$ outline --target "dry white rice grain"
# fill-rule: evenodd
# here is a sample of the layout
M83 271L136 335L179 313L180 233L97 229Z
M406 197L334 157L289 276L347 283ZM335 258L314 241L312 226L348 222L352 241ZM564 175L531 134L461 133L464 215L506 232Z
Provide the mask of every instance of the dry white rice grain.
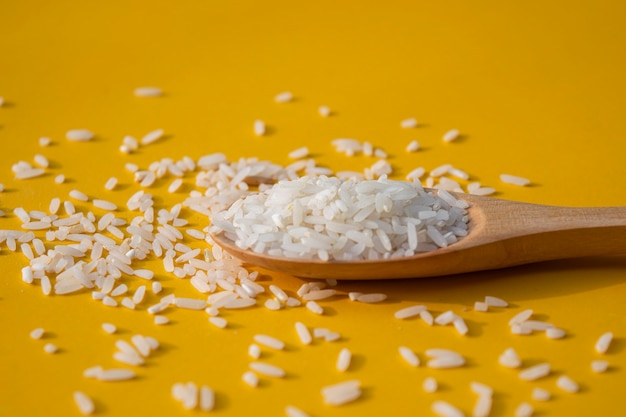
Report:
M535 365L520 371L519 376L520 379L528 381L532 381L546 376L550 373L551 369L550 365L547 363L540 363L542 364Z
M27 168L19 170L20 171L15 172L15 178L18 179L29 179L41 176L46 172L43 169L39 168L34 168L30 167L32 168Z
M606 353L610 346L611 342L613 338L613 333L611 332L606 332L600 336L595 345L595 350L599 353L603 354Z
M425 392L430 393L436 392L438 388L438 384L436 380L432 377L428 377L426 378L425 378L422 384L422 387Z
M418 121L414 118L406 118L408 119L403 119L400 123L400 125L401 127L406 129L410 128L414 128L418 126Z
M96 207L105 210L109 211L113 211L117 210L117 205L109 201L104 200L100 199L94 199L92 203Z
M325 403L330 405L339 406L355 400L361 396L362 392L360 388L361 383L357 380L351 380L343 382L323 387L321 391Z
M96 377L99 381L121 381L125 380L132 379L136 376L132 370L124 369L111 369L107 370L101 370Z
M30 266L26 266L21 269L21 271L22 281L28 284L34 283L33 282L34 278L32 269Z
M51 139L48 137L40 137L38 141L39 145L39 146L44 147L49 146L51 142Z
M534 412L534 409L532 405L526 402L523 402L516 408L515 413L515 417L531 417Z
M479 382L473 381L471 382L470 383L470 387L471 391L480 396L485 396L489 397L493 396L493 388L485 384Z
M473 413L472 412L473 417L488 417L491 412L493 401L492 397L487 395L479 395L474 406Z
M29 334L32 339L40 339L43 337L44 333L44 329L42 328L36 328L29 333L31 334Z
M152 291L155 295L156 294L160 293L162 289L162 285L160 282L156 281L152 283ZM137 269L135 272L135 275L137 275Z
M84 193L78 190L74 190L76 189L69 191L69 196L77 200L82 201L87 201L89 200L88 196Z
M432 359L427 362L427 366L430 368L439 369L444 369L462 367L465 363L465 358L458 356L447 356L443 357L439 357Z
M285 91L278 94L274 97L275 102L279 103L283 103L292 101L293 97L292 93L288 91Z
M557 387L567 392L574 393L579 391L579 385L573 380L567 376L566 375L562 375L557 379L556 383Z
M163 137L164 133L164 129L157 129L152 131L151 131L146 134L142 137L140 141L141 145L147 145L152 143Z
M398 350L402 358L410 365L415 367L419 366L420 362L420 361L417 355L409 348L405 346L399 346Z
M52 343L46 343L43 348L44 352L51 354L53 354L57 352L58 351L58 347Z
M154 277L154 272L150 270L146 269L138 269L134 270L134 276L138 277L143 279L150 280ZM160 284L157 283L157 289ZM154 290L154 283L153 285L153 292ZM155 291L156 294L159 291Z
M49 162L47 158L44 156L40 154L36 154L34 157L34 162L38 165L44 168L46 168L49 166Z
M48 276L44 275L41 279L41 285L42 291L44 295L50 295L51 291L52 288L50 278L49 280Z
M566 333L565 330L559 328L553 327L551 328L546 329L546 336L551 339L559 339L565 337Z
M261 350L259 346L253 343L248 346L248 355L255 359L257 359L259 358L261 354Z
M591 363L591 368L593 372L600 373L607 371L609 364L607 361L603 360L593 360Z
M103 330L104 331L109 334L114 334L117 330L116 326L114 324L108 323L103 323L101 326Z
M419 145L418 141L414 140L413 140L407 145L406 150L408 152L415 152L419 150Z
M332 289L320 289L322 290L317 290L311 291L306 294L302 295L302 299L306 301L315 301L325 299L334 296L337 292L336 290Z
M142 87L139 87L135 88L133 93L137 97L159 97L163 95L163 92L161 88L152 86L146 86Z
M54 181L56 184L60 184L64 183L65 180L65 176L62 174L60 174L55 177Z
M83 371L83 376L87 378L98 378L101 374L103 372L103 368L100 366L95 366L88 368Z
M285 348L285 343L278 339L268 335L262 334L257 334L253 336L254 341L260 344L274 349L281 350Z
M258 136L263 136L266 132L266 125L264 121L260 120L255 120L253 124L253 130L255 135Z
M535 387L532 392L531 394L531 398L536 401L546 401L550 400L551 396L550 392L544 389L537 387Z
M282 304L277 299L273 298L268 298L263 305L269 310L276 311L280 310L282 308Z
M267 363L261 362L251 362L249 365L250 369L256 372L265 376L275 377L280 378L285 377L286 373L282 368Z
M257 387L259 382L258 376L255 373L251 371L246 371L242 376L242 380L248 385L252 387Z
M298 336L301 342L306 345L310 344L312 341L312 337L310 332L307 327L307 326L300 322L296 322L295 324L295 328Z
M116 300L111 297L107 295L102 299L102 303L107 306L112 307L117 307L118 304ZM57 292L58 294L58 291Z
M146 286L145 285L141 285L136 289L134 294L132 300L134 304L139 304L143 301L145 294L146 290Z
M115 288L111 291L110 295L115 297L116 296L122 295L127 293L128 289L127 285L123 284L121 284Z
M94 136L94 134L90 131L86 129L71 129L73 130L68 130L66 133L66 137L68 140L75 141L87 141L91 140Z
M527 309L517 314L508 321L509 326L513 326L515 324L520 324L524 322L530 318L533 314L533 310L531 309Z
M173 303L176 307L194 310L203 310L207 307L207 302L202 299L184 298L180 297L176 297Z
M457 316L451 309L440 314L435 318L434 323L440 325L446 325L451 323Z
M505 183L520 186L525 186L529 185L531 181L529 179L522 177L513 175L505 174L501 174L500 176L500 180Z
M521 366L521 360L516 352L513 348L508 348L500 355L498 360L501 365L510 368L517 368Z
M288 154L288 157L292 159L301 159L307 157L309 154L309 149L306 147L301 147L292 151Z
M154 324L161 325L169 323L170 321L167 317L163 316L157 314L157 315L154 316Z
M117 178L115 177L110 177L106 182L104 186L105 189L108 190L113 190L116 186L118 182Z
M451 129L444 134L442 138L444 142L451 142L457 139L460 135L460 134L459 130L455 129Z
M423 311L426 310L426 306L420 305L415 305L413 306L407 307L397 311L394 313L394 317L398 319L405 319L417 316L418 315Z
M323 117L327 117L331 115L331 111L329 107L324 105L322 105L318 107L318 111L319 115Z
M209 316L208 321L217 327L221 328L225 328L226 327L228 322L227 321L226 319L219 317L210 317Z
M436 414L442 417L464 417L464 413L461 410L449 403L441 400L438 400L433 402L431 406L431 410Z
M488 306L497 307L508 307L508 302L500 298L493 296L486 296L485 298L485 302Z
M380 293L372 293L368 294L360 294L360 295L356 297L356 301L367 303L375 303L380 302L386 300L387 296L386 294Z
M454 326L458 333L462 335L466 335L468 332L468 327L464 320L460 317L459 318L458 316L454 318L452 322Z
M199 406L200 410L205 411L209 411L213 410L215 403L215 393L210 387L206 386L201 386L199 393Z
M420 312L419 315L422 320L429 325L433 325L434 321L434 319L431 313L427 310L424 310Z
M476 301L474 304L474 311L484 312L488 311L488 307L487 303L479 301Z
M92 414L95 410L95 406L91 398L84 393L80 391L73 391L73 398L81 414L86 415Z
M130 298L126 297L124 297L121 302L121 305L126 308L131 309L135 309L136 305L135 304Z
M286 302L289 297L282 289L275 285L271 284L269 287L270 291L276 296L276 298L282 302Z
M177 192L180 188L183 182L184 181L180 178L177 178L169 185L168 190L169 193L173 193Z
M308 301L305 305L308 310L314 313L320 315L324 315L324 308L314 301Z
M309 417L309 415L295 406L287 405L285 408L285 413L287 417Z
M341 372L343 372L347 371L350 365L352 357L352 355L351 351L347 348L344 348L340 350L337 360L336 365L336 369Z

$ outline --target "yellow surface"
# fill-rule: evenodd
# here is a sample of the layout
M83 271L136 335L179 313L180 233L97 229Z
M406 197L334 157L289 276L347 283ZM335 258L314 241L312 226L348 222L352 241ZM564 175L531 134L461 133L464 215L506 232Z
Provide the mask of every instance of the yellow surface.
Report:
M370 2L320 0L312 2L3 1L0 5L0 94L6 102L0 109L0 180L2 184L0 229L20 228L13 208L46 210L52 196L66 198L71 188L120 204L139 188L123 165L129 160L145 168L154 160L223 152L233 159L253 155L285 165L290 150L307 145L318 163L336 170L366 168L376 159L361 156L351 159L335 153L329 141L340 136L367 140L388 152L398 179L414 168L450 163L469 172L473 179L498 189L498 197L547 204L581 206L626 205L625 181L626 6L620 1L520 2L412 1ZM204 312L167 310L171 325L155 326L145 308L159 299L151 293L137 311L99 305L87 292L69 296L42 296L39 286L23 284L19 274L27 259L3 246L0 255L0 416L79 415L71 393L80 389L95 399L97 415L177 416L193 414L170 397L173 383L190 381L211 386L216 392L216 415L284 415L284 405L293 404L313 416L431 415L430 405L436 398L452 402L470 416L476 398L467 385L474 379L496 388L492 416L511 416L520 402L531 401L539 415L623 416L626 357L626 258L580 259L437 279L339 283L338 291L387 292L389 301L375 305L352 303L343 296L321 302L328 314L317 317L302 307L272 311L260 308L223 312L230 326L221 330L208 323ZM83 378L82 371L89 366L126 367L113 360L114 342L137 333L153 336L163 344L131 382L106 383ZM263 359L287 369L286 379L265 378L256 390L240 381L248 363L247 348L256 332L277 336L288 343L285 352L264 351ZM423 361L426 348L443 347L462 351L469 363L458 371L408 367L397 354L399 344L413 348ZM435 314L451 309L468 321L469 336L461 337L450 327L429 327L419 320L396 321L392 312L412 304L426 304ZM534 310L536 319L548 321L568 331L564 340L549 340L542 334L515 336L507 328L509 318L526 307ZM514 346L527 366L547 360L554 369L549 377L533 383L520 381L515 370L500 368L496 357L506 348ZM359 401L338 408L323 404L320 387L347 379L361 379L365 393ZM301 346L292 327L296 321L341 332L341 341ZM20 160L31 162L38 152L52 161L46 177L15 181L10 166ZM138 137L155 128L164 128L168 137L130 156L117 151L124 134ZM200 297L189 284L166 273L157 261L150 263L167 294ZM172 207L193 188L193 175L187 175L183 191L168 195L169 179L150 189L160 207ZM479 314L470 307L487 294L507 299L512 306ZM262 285L274 283L293 293L303 280L262 270ZM98 135L91 143L72 143L63 138L66 129L88 128ZM145 100L132 96L134 87L153 84L164 88L165 97ZM335 370L336 354L345 346L354 353L353 364L344 375ZM504 172L531 178L533 186L522 188L499 183L498 175ZM616 337L607 355L596 354L593 344L604 331L613 331ZM563 373L581 384L577 395L559 391L554 382ZM536 385L550 390L554 397L546 403L530 400L530 391ZM434 376L440 383L440 392L426 395L420 387L425 376ZM269 123L271 133L261 138L252 135L252 122L259 118ZM606 374L592 374L589 361L604 358L612 365ZM450 128L459 128L464 136L456 143L443 143L440 136ZM274 104L273 95L289 89L298 98L292 103ZM104 191L103 184L112 175L122 184L115 192ZM399 121L416 116L421 127L401 130ZM111 321L121 330L115 335L104 334L99 325ZM331 118L319 118L316 108L323 103L335 111ZM184 210L193 227L202 228L207 220ZM28 333L38 326L47 330L43 340L31 340ZM415 138L423 149L411 155L403 149ZM55 356L42 352L48 341L61 348ZM44 149L37 144L40 136L52 137L53 145ZM61 186L52 181L60 172L69 179ZM143 283L127 277L123 279L132 289Z

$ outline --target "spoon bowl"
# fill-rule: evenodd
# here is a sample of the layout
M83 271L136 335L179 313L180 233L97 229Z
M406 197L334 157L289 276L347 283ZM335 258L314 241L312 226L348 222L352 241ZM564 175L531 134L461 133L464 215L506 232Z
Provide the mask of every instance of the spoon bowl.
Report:
M331 261L278 257L274 257L238 248L234 242L220 234L211 235L215 242L230 254L246 263L304 278L353 280L431 277L502 268L543 261L588 256L626 254L626 207L595 207L583 208L551 206L517 202L495 198L452 193L457 198L469 202L469 234L457 242L444 248L411 256L377 260Z

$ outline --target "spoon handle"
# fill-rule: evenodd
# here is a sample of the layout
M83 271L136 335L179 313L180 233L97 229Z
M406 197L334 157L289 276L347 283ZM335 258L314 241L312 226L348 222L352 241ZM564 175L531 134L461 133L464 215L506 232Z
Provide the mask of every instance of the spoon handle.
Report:
M539 261L587 256L626 254L626 207L582 208L549 206L510 202L494 199L486 202L481 214L489 218L498 217L499 221L485 222L484 236L489 236L490 243L485 242L494 256L501 258L502 265L522 264Z

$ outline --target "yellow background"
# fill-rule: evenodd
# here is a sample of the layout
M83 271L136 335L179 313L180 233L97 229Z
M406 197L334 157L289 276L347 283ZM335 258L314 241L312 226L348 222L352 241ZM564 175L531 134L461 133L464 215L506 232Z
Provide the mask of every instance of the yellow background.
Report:
M6 189L0 195L1 229L19 228L14 207L45 210L52 196L64 197L73 188L122 204L138 187L123 167L129 160L143 167L165 156L176 158L223 152L233 159L252 155L286 165L288 151L307 145L319 164L338 170L361 170L376 161L366 157L348 158L335 152L329 141L340 136L369 141L387 151L398 179L419 165L430 169L447 162L472 173L473 179L497 188L501 198L556 205L585 206L625 205L626 105L626 5L619 1L395 1L232 2L176 1L4 1L0 3L0 94L6 101L0 109L0 181ZM314 416L365 415L427 416L433 399L448 400L470 415L476 396L469 391L469 381L481 381L496 388L492 416L510 416L521 401L531 401L540 415L623 416L626 357L626 258L580 259L437 279L339 283L338 291L386 292L389 301L376 305L355 304L341 297L322 302L329 314L317 317L302 307L273 312L263 308L224 312L230 328L215 329L202 312L168 311L171 325L156 327L144 309L159 298L151 294L138 311L106 307L91 300L90 294L44 297L38 287L22 283L19 270L27 260L3 247L0 253L0 416L78 415L70 393L80 389L95 398L98 415L174 416L191 414L169 396L173 383L191 381L213 387L217 394L216 415L284 415L284 405L294 404ZM163 344L131 382L105 383L82 378L82 370L95 364L115 368L113 341L137 333L153 336ZM242 384L240 377L248 365L247 347L256 332L278 336L288 342L286 352L264 352L263 358L288 370L285 380L266 379L257 390ZM448 347L465 353L469 365L459 370L412 369L400 360L396 347L403 344L420 353L431 347ZM427 305L435 314L451 309L466 319L471 332L464 338L448 327L429 328L419 320L397 321L392 312L415 303ZM524 308L568 331L564 340L510 335L506 322ZM527 366L547 360L555 369L548 378L529 384L496 363L497 356L507 347L515 347ZM354 377L364 385L363 399L337 409L322 403L320 387ZM343 334L342 341L301 346L292 327L298 319L311 327L326 327ZM53 163L44 178L15 181L10 166L20 160L31 161L38 152ZM117 151L123 135L139 137L155 128L164 128L168 137L130 156ZM606 374L592 374L589 361L602 357L592 349L599 335L610 330L616 338L606 357L612 366ZM169 295L198 296L188 282L173 278L155 262L149 264ZM168 179L150 190L161 208L180 202L192 188L193 176L186 176L183 193L167 194ZM483 313L466 310L487 294L508 299L512 307ZM262 270L264 286L273 282L293 293L303 280ZM92 143L71 143L64 138L65 130L86 127L98 135ZM356 357L345 376L333 368L340 348L349 347ZM556 377L564 373L580 383L582 392L568 395L555 387ZM145 85L161 86L167 95L156 99L136 99L132 89ZM523 188L501 184L497 176L504 172L531 178L533 186ZM554 399L540 404L529 399L534 385L550 389ZM420 384L429 374L440 380L441 391L425 395ZM252 122L259 118L269 123L271 133L261 138L252 135ZM274 104L273 95L289 89L297 97L293 103ZM456 143L442 143L441 135L453 127L464 133ZM107 193L102 185L112 174L120 178L120 190ZM415 116L422 125L415 129L400 129L400 120ZM116 323L121 332L109 336L99 328L102 322ZM31 340L27 334L37 326L47 330L44 340ZM317 106L326 104L335 112L331 118L318 117ZM202 228L207 219L185 212L193 227ZM424 149L411 155L403 150L415 138ZM61 347L52 357L41 350L48 341ZM54 145L43 149L37 143L40 136L51 136ZM62 172L69 181L57 186L52 179ZM132 289L142 283L126 279Z

